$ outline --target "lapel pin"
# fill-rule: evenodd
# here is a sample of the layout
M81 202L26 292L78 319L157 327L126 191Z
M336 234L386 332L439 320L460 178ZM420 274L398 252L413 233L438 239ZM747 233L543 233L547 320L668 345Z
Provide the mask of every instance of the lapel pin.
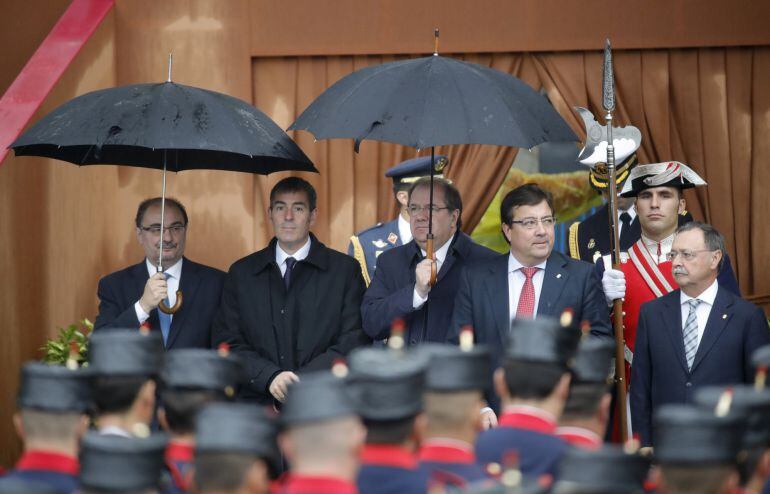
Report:
M556 276L557 279L559 279L563 276L562 275L561 273L557 273Z
M726 320L728 316L726 315L728 314L723 314L722 317L723 321L725 318Z

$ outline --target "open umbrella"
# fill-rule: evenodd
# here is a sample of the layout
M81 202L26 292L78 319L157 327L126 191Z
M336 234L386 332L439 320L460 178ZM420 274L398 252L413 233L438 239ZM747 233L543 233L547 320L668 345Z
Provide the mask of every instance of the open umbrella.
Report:
M131 85L90 92L68 101L44 117L11 144L17 156L40 156L58 159L79 165L114 164L159 169L163 169L161 232L163 228L166 182L166 172L193 169L227 170L263 174L286 170L317 172L312 162L281 128L267 116L248 103L224 94L171 82L171 60L169 60L169 77L165 83ZM181 295L178 291L177 303L172 309L161 303L160 309L171 314L181 305ZM158 271L162 270L162 240Z
M430 147L432 157L434 146L449 144L487 144L531 148L541 143L553 141L576 141L580 140L545 97L517 78L494 69L438 55L438 30L436 30L434 55L428 57L392 62L359 70L339 80L309 105L288 130L308 130L318 139L353 138L357 150L362 140L367 139L391 142L423 149ZM432 212L429 208L428 254L432 257Z

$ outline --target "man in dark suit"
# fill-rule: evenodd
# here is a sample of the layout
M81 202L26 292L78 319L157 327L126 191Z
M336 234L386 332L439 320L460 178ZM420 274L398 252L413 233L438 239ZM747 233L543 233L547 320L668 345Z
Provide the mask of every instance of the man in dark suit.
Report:
M188 218L185 208L179 201L167 198L164 215L164 232L160 232L161 198L152 198L144 201L139 205L135 219L137 239L144 249L146 257L144 261L111 274L101 279L98 286L99 310L93 329L112 328L138 328L146 322L153 330L161 330L166 349L187 348L210 348L210 327L220 299L224 276L223 271L193 262L183 257L188 226ZM183 303L175 314L166 314L159 311L158 306L164 299L169 306L176 304L177 290L183 292ZM162 242L163 251L163 272L158 271L159 254Z
M311 184L297 177L289 177L278 182L271 191L268 212L275 234L267 247L235 262L226 276L220 308L212 326L213 344L228 343L232 352L244 358L249 382L241 390L242 397L262 403L283 402L289 385L298 381L302 372L329 369L335 359L345 355L355 347L371 343L361 328L360 307L365 285L357 260L326 247L309 231L317 218L316 193Z
M643 446L651 446L654 435L652 420L654 412L663 404L691 402L696 388L706 385L722 385L753 382L754 372L750 359L754 350L770 342L770 332L767 321L761 309L741 299L717 282L717 277L725 257L724 239L712 226L692 221L678 229L668 256L672 264L672 273L680 288L641 306L631 378L630 401L633 432L640 435Z
M487 344L495 352L493 362L497 365L512 319L520 317L559 316L569 308L577 321L587 320L591 325L591 334L608 339L611 335L608 312L599 280L590 264L575 260L552 250L554 242L554 220L551 194L534 184L525 184L509 192L502 201L501 208L502 231L510 245L510 252L466 269L461 278L455 303L452 327L454 340L464 325L471 325L474 329L476 340L479 344Z
M385 223L381 222L352 236L348 248L348 255L356 258L360 262L365 282L369 285L374 274L377 259L383 252L408 243L412 238L409 220L408 205L408 192L412 184L421 178L429 175L432 161L437 178L442 176L442 171L448 164L448 159L444 156L437 156L432 160L430 156L422 156L402 162L386 171L385 176L392 179L394 197L398 204L399 214L397 218Z
M405 324L405 341L408 346L427 341L446 343L459 276L463 269L478 262L496 257L494 252L473 242L470 237L459 231L462 209L462 201L458 190L448 180L434 179L433 204L430 203L430 179L422 179L414 183L409 193L410 226L414 238L411 242L383 253L378 259L374 277L364 297L361 309L364 329L369 336L376 340L382 340L389 336L391 324L396 319L403 319ZM433 230L436 260L426 259L429 208L433 206ZM437 281L431 288L429 281L432 263L437 263Z

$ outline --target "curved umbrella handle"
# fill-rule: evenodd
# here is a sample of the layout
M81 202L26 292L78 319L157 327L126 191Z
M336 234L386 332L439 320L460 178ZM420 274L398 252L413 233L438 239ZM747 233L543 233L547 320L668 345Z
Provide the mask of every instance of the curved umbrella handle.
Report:
M165 301L161 301L158 306L159 310L166 314L173 314L177 312L181 308L183 301L183 295L181 290L176 290L176 300L174 305L170 307L166 305Z

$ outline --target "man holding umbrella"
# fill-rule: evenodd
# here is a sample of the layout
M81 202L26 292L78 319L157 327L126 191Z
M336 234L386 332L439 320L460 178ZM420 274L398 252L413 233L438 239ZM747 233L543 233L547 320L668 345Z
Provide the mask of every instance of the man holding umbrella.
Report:
M144 250L146 257L142 262L108 275L99 281L98 295L100 303L94 329L111 328L136 328L146 323L152 328L161 331L166 349L191 348L208 348L210 344L210 326L219 304L224 277L224 273L217 269L193 262L183 257L188 226L188 215L183 205L177 200L166 198L164 226L161 234L161 197L144 200L139 206L135 220L137 240ZM184 293L185 303L173 314L167 314L157 308L165 300L168 306L176 305L178 289ZM163 250L162 260L164 271L158 272L158 265L161 243Z

